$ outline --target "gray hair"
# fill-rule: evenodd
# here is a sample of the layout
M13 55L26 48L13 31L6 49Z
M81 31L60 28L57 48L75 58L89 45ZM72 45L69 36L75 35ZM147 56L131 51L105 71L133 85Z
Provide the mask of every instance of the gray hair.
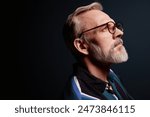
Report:
M85 6L78 7L73 13L69 15L64 25L63 29L63 33L64 39L67 45L71 50L76 57L80 55L81 55L76 49L74 46L73 41L77 38L78 38L80 33L82 32L84 28L84 24L82 23L82 19L79 18L79 15L86 12L94 9L99 10L103 10L103 8L101 4L97 2L94 2L90 4Z

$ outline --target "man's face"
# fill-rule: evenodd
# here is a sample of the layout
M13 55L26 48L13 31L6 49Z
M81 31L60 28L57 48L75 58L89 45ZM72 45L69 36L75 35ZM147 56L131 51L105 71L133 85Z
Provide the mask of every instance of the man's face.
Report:
M128 55L126 51L124 45L123 47L123 42L121 38L123 34L123 32L117 28L116 29L115 33L113 33L113 34L109 32L107 26L105 25L103 26L98 28L87 32L85 33L84 34L85 37L88 37L88 43L89 47L88 49L90 58L94 59L97 61L107 63L119 63L127 61L128 57ZM111 21L114 22L108 15L101 11L97 10L92 10L85 13L80 16L85 24L85 30L91 29L92 28Z

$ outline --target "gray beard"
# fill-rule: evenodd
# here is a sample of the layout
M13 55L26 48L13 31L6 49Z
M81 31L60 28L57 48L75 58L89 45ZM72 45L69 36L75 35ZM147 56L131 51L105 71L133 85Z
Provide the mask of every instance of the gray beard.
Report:
M119 63L126 62L128 59L128 55L125 48L124 47L124 46L121 47L121 51L120 53L116 53L114 50L115 45L113 45L108 53L104 53L100 47L98 45L91 43L90 46L89 52L91 55L92 59L96 59L94 60L101 63L108 63L112 64L115 63Z

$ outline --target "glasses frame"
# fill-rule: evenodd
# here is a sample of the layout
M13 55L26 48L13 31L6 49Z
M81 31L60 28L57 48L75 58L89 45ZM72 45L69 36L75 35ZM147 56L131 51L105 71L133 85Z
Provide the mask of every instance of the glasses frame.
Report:
M87 32L98 28L103 26L107 25L108 31L112 34L114 34L116 32L116 28L117 28L122 31L123 31L123 27L122 23L118 22L114 23L116 22L110 21L109 22L102 24L98 26L94 27L90 29L88 29L79 34L78 38L79 37L80 38L83 34ZM109 27L109 25L107 24L112 23L114 24L113 29L114 29L112 33L111 29Z

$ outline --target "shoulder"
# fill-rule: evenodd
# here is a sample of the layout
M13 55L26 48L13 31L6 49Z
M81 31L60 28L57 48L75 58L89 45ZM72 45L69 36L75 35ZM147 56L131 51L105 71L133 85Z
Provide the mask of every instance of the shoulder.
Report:
M98 99L94 97L84 93L81 91L81 88L77 78L77 76L73 75L69 80L66 86L64 93L64 99L69 100L89 100Z

